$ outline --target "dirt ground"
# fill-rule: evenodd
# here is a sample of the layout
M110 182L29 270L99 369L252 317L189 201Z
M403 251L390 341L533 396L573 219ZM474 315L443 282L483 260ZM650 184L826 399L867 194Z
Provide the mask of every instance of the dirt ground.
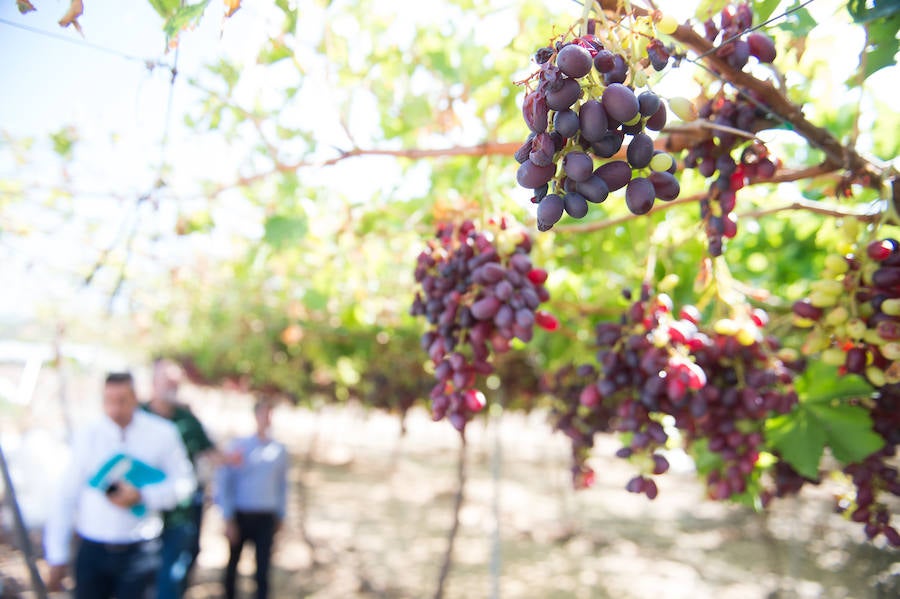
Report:
M900 553L864 541L861 527L833 514L834 482L806 490L799 498L777 502L767 515L702 499L702 490L685 463L674 460L673 470L660 478L660 495L654 502L628 493L622 488L633 473L627 463L612 457L618 444L612 439L602 439L596 453L597 484L591 490L576 492L570 486L568 450L563 436L551 434L543 416L506 414L469 426L468 475L457 540L444 598L643 598L664 595L667 599L900 598ZM275 435L291 448L293 489L287 522L277 541L273 575L274 598L432 598L446 545L456 487L458 437L447 423L432 423L423 410L409 415L407 436L400 438L397 418L349 407L324 409L316 413L281 406L275 413ZM186 395L210 431L220 440L250 431L248 398L194 389ZM220 515L214 506L206 514L200 558L188 599L221 598L220 576L227 556ZM0 545L1 597L32 597L23 561L7 531ZM247 550L241 565L245 596L252 596L252 551Z

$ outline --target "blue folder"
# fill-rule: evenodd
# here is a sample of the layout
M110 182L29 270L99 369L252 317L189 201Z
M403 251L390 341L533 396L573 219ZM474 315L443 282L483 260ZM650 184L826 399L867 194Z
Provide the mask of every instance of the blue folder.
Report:
M125 481L139 489L145 486L163 481L166 477L164 472L138 459L122 453L118 453L105 462L96 473L87 483L92 487L104 491L113 483L119 481ZM129 509L136 516L140 517L146 514L146 506L142 504L136 504Z

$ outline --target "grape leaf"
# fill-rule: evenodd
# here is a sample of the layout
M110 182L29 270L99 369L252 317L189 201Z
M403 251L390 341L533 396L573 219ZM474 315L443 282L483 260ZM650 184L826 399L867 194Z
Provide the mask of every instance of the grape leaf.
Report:
M82 0L71 0L69 7L63 16L57 23L62 27L67 27L72 24L78 32L83 35L81 27L77 19L83 15L83 4Z
M181 6L181 0L149 0L150 4L163 19L168 19L175 15L178 10Z
M785 15L784 19L777 25L778 28L789 33L794 37L799 38L805 38L809 33L817 24L815 20L805 8L801 8L789 14Z
M818 361L810 363L803 375L795 379L795 388L802 403L828 403L838 400L867 397L871 395L873 389L865 379L857 375L849 374L842 376L838 374L836 367L830 366Z
M833 406L819 403L807 405L808 410L819 422L825 432L828 446L831 447L834 457L845 464L859 462L872 453L882 448L884 444L883 438L872 430L872 422L869 414L863 406L841 405Z
M306 235L308 228L308 224L306 219L295 217L277 215L268 218L265 222L265 226L264 240L269 244L275 247L281 247L289 243L296 242Z
M824 450L826 439L826 431L817 420L810 417L810 413L800 403L792 413L782 415L769 419L766 423L766 438L788 463L799 473L807 478L814 479L818 478L818 465Z
M257 59L258 64L272 64L281 60L291 57L293 53L289 47L281 40L273 38L268 41L260 50Z
M232 16L236 12L240 9L241 5L241 0L223 0L226 7L225 17L227 18Z
M900 4L896 0L889 2L882 1L873 5L870 9L868 0L848 0L847 8L856 23L863 23L882 18L888 18L900 13Z
M199 2L182 6L171 16L167 20L163 28L169 40L176 39L179 33L183 30L195 24L200 18L211 0L202 0Z
M17 7L21 15L33 11L37 10L36 9L29 0L17 0Z
M868 35L868 44L865 55L865 62L864 77L868 78L873 73L885 67L896 64L895 56L900 49L900 38L898 38L898 30L900 30L900 13L896 13L891 17L872 21L866 24Z
M754 0L753 4L754 24L758 24L767 21L779 4L781 0Z

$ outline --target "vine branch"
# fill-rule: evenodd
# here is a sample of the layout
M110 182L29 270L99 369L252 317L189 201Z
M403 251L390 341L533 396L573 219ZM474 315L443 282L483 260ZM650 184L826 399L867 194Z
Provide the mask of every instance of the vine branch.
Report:
M302 168L331 166L347 159L366 156L383 156L415 160L447 157L468 156L479 157L483 156L500 155L510 156L521 146L521 142L504 142L488 141L477 145L469 146L455 146L444 148L411 148L401 149L355 148L348 150L341 150L339 155L323 161L300 160L292 163L277 162L272 170L256 173L238 178L230 183L216 186L210 193L210 197L214 197L231 188L250 185L277 173L293 172Z
M852 147L845 146L826 129L818 126L806 119L801 108L795 104L769 82L761 80L748 73L733 67L723 58L716 55L716 46L697 33L690 25L681 24L672 35L674 39L703 58L713 70L734 86L749 92L764 104L771 113L788 124L811 144L824 152L828 161L836 168L845 168L863 179L867 178L874 182L881 179L882 170L864 158ZM595 0L602 10L616 12L622 3L617 0ZM650 14L648 10L638 7L632 7L634 14L638 16L646 16Z

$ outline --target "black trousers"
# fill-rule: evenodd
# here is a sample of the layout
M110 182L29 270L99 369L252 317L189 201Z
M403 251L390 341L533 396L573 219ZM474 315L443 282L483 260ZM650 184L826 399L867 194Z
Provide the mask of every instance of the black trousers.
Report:
M275 513L245 512L238 511L235 515L239 535L238 542L230 546L230 555L225 575L225 591L226 599L234 599L236 595L236 588L237 568L244 544L249 540L254 544L255 550L256 567L255 578L257 588L256 593L257 599L268 599L268 578L273 540L278 519Z
M108 544L81 538L75 564L75 599L143 599L151 597L154 591L154 578L160 562L160 545L158 540L148 541L124 545Z

